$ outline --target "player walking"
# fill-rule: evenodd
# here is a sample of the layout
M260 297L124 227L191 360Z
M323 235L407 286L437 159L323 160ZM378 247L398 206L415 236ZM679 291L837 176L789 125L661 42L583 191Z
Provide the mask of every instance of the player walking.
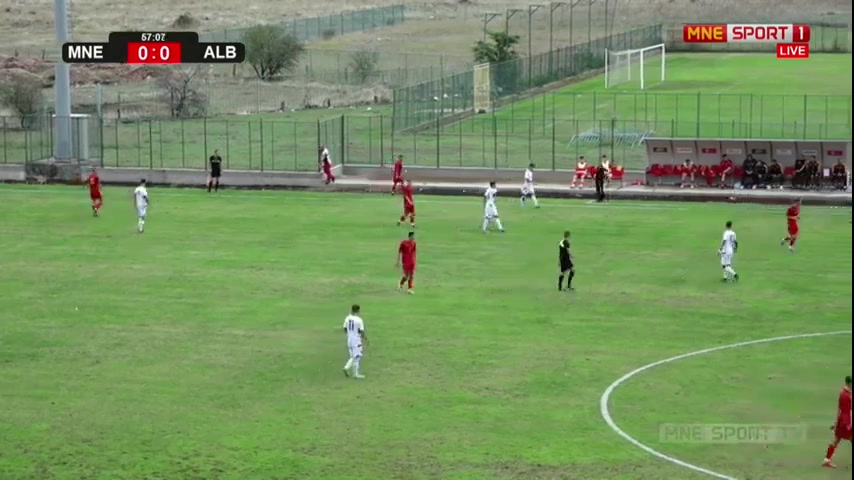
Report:
M393 194L396 192L398 185L403 186L404 181L403 178L403 156L399 154L394 162L392 174L393 176L393 184L391 193Z
M533 175L534 165L532 162L525 171L523 183L521 190L521 205L525 207L526 200L530 199L534 204L535 208L539 208L539 204L535 194Z
M397 224L399 227L408 217L411 227L415 228L415 210L412 185L410 181L406 181L402 188L403 198L403 212Z
M802 201L799 197L787 210L787 235L781 241L780 246L785 245L787 242L790 252L794 253L795 245L799 235L799 227L798 222L800 213L800 209Z
M564 279L566 279L566 291L574 291L574 289L571 285L575 274L573 259L571 252L570 237L570 231L565 231L562 238L559 243L559 266L558 291L564 291Z
M134 189L133 196L134 204L136 208L138 217L138 231L140 234L144 232L144 228L148 205L149 207L149 199L146 186L146 180L142 179L139 185Z
M94 168L90 173L87 180L93 214L95 217L99 216L99 211L103 203L100 178Z
M397 266L402 266L402 275L399 282L399 289L403 289L405 283L407 286L407 293L414 294L414 278L416 266L416 244L414 232L409 232L407 239L402 240L399 245L397 261Z
M719 251L721 259L721 263L723 270L723 277L722 281L736 281L740 278L738 274L732 267L733 256L737 252L738 244L736 234L732 228L732 221L727 221Z
M356 304L352 305L350 314L344 319L343 329L346 334L349 357L343 369L345 376L360 379L365 378L360 373L360 364L363 354L363 344L367 345L368 339L365 330L364 323L360 315L360 306Z
M840 442L844 440L851 442L852 436L852 391L851 393L852 380L852 376L846 376L844 385L838 397L838 409L835 423L831 428L834 433L834 439L827 449L823 466L829 468L835 468L832 458Z
M492 181L484 193L484 218L482 226L482 232L487 233L490 224L494 222L500 232L504 233L504 229L500 219L496 203L498 191L496 187L496 182Z
M222 159L217 149L209 159L210 171L207 183L207 190L209 194L213 188L215 192L218 191L220 178L222 174L221 165L222 167Z
M334 183L336 179L332 171L333 167L328 149L325 146L321 145L319 147L319 167L323 174L324 178L324 183L327 184Z

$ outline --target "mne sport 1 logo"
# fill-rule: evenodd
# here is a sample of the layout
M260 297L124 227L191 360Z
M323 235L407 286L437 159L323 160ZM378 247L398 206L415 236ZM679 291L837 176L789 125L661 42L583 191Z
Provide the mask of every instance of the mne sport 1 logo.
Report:
M805 24L684 24L683 29L683 42L688 43L738 43L742 42L755 43L776 43L776 56L780 59L809 59L810 26Z

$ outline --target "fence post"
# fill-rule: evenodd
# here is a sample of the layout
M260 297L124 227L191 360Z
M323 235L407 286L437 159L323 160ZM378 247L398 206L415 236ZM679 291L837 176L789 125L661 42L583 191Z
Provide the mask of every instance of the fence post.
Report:
M225 122L226 138L226 160L225 158L226 165L226 169L230 168L229 167L230 157L230 141L229 126L229 122L226 118ZM205 168L207 168L207 163L204 159L204 156L207 156L207 152L204 152L203 159L204 164L205 162Z
M203 117L203 152L204 150L203 158L207 155L208 151L207 138L207 117ZM207 171L207 162L204 162L204 170Z
M248 133L248 170L252 170L252 120L247 121Z
M264 129L263 118L259 118L259 134L260 156L260 171L264 172Z
M293 127L293 150L294 148L293 155L293 161L294 159L293 168L296 172L299 170L298 165L299 150L298 145L298 127L299 123L294 120Z
M340 133L339 145L341 146L340 154L341 152L341 164L343 168L347 160L347 156L345 138L346 138L345 133L346 124L345 119L345 115L340 115L340 125L339 129Z
M276 136L275 129L275 125L278 123L274 121L270 123L271 128L270 135L271 150L270 151L270 165L269 169L273 171L277 170L276 169L275 164L275 140Z
M391 134L390 143L391 143L390 147L392 155L395 155L395 119L394 115L392 115L391 120Z
M7 119L4 115L3 120L3 126L2 124L3 132L3 162L5 165L8 161L7 137Z
M696 107L697 111L696 128L695 136L700 139L701 126L700 121L701 123L701 94L698 90L697 95Z
M498 145L497 119L497 118L493 109L492 119L493 141L493 168L497 169Z
M182 155L181 160L182 160L181 164L182 168L186 168L185 145L185 131L184 118L181 118L180 124L181 126L181 151Z
M152 121L148 119L148 124L149 146L149 169L153 169L153 130Z
M160 167L162 168L164 167L163 162L164 158L163 151L163 138L162 121L158 119L158 141L159 147Z
M440 130L441 122L440 117L437 117L435 121L436 135L435 134L436 157L436 167L440 169Z
M118 128L120 122L117 120L115 123L116 127L114 131L114 134L116 146L116 167L118 167L119 159L119 133ZM138 157L141 158L140 155L142 154L138 154Z
M368 140L368 164L371 164L373 158L373 135L372 137L373 129L373 117L368 115L368 132L367 136Z
M141 154L142 147L141 140L142 136L141 129L141 122L138 120L134 122L137 126L137 157L138 161L137 166L141 168L142 163L142 152ZM116 166L118 166L118 127L116 130L116 144L117 154L116 156L117 162Z
M553 107L552 111L551 146L552 171L556 171L556 136L555 113Z
M380 144L379 149L380 147L380 167L384 166L385 153L384 148L384 117L379 115L379 132Z

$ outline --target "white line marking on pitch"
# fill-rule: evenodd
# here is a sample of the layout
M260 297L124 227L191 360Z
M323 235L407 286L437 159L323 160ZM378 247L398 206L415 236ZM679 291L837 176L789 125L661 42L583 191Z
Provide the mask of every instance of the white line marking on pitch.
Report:
M619 378L606 388L600 399L600 414L609 427L616 433L626 440L647 453L665 461L720 480L738 480L737 478L713 471L675 458L658 451L642 443L622 430L614 421L609 410L610 397L616 389L637 375L659 366L702 355L719 351L767 343L799 339L840 335L851 335L852 331L840 331L783 336L742 342L705 349L676 356L654 362L636 369Z

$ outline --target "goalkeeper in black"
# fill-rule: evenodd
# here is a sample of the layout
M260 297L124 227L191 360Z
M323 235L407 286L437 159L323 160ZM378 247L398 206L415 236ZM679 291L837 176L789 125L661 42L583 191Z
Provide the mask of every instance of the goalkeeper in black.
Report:
M571 255L570 235L570 231L565 231L562 238L559 243L559 269L558 287L559 291L573 291L572 283L575 273L572 253ZM566 280L565 288L564 285L564 280Z

